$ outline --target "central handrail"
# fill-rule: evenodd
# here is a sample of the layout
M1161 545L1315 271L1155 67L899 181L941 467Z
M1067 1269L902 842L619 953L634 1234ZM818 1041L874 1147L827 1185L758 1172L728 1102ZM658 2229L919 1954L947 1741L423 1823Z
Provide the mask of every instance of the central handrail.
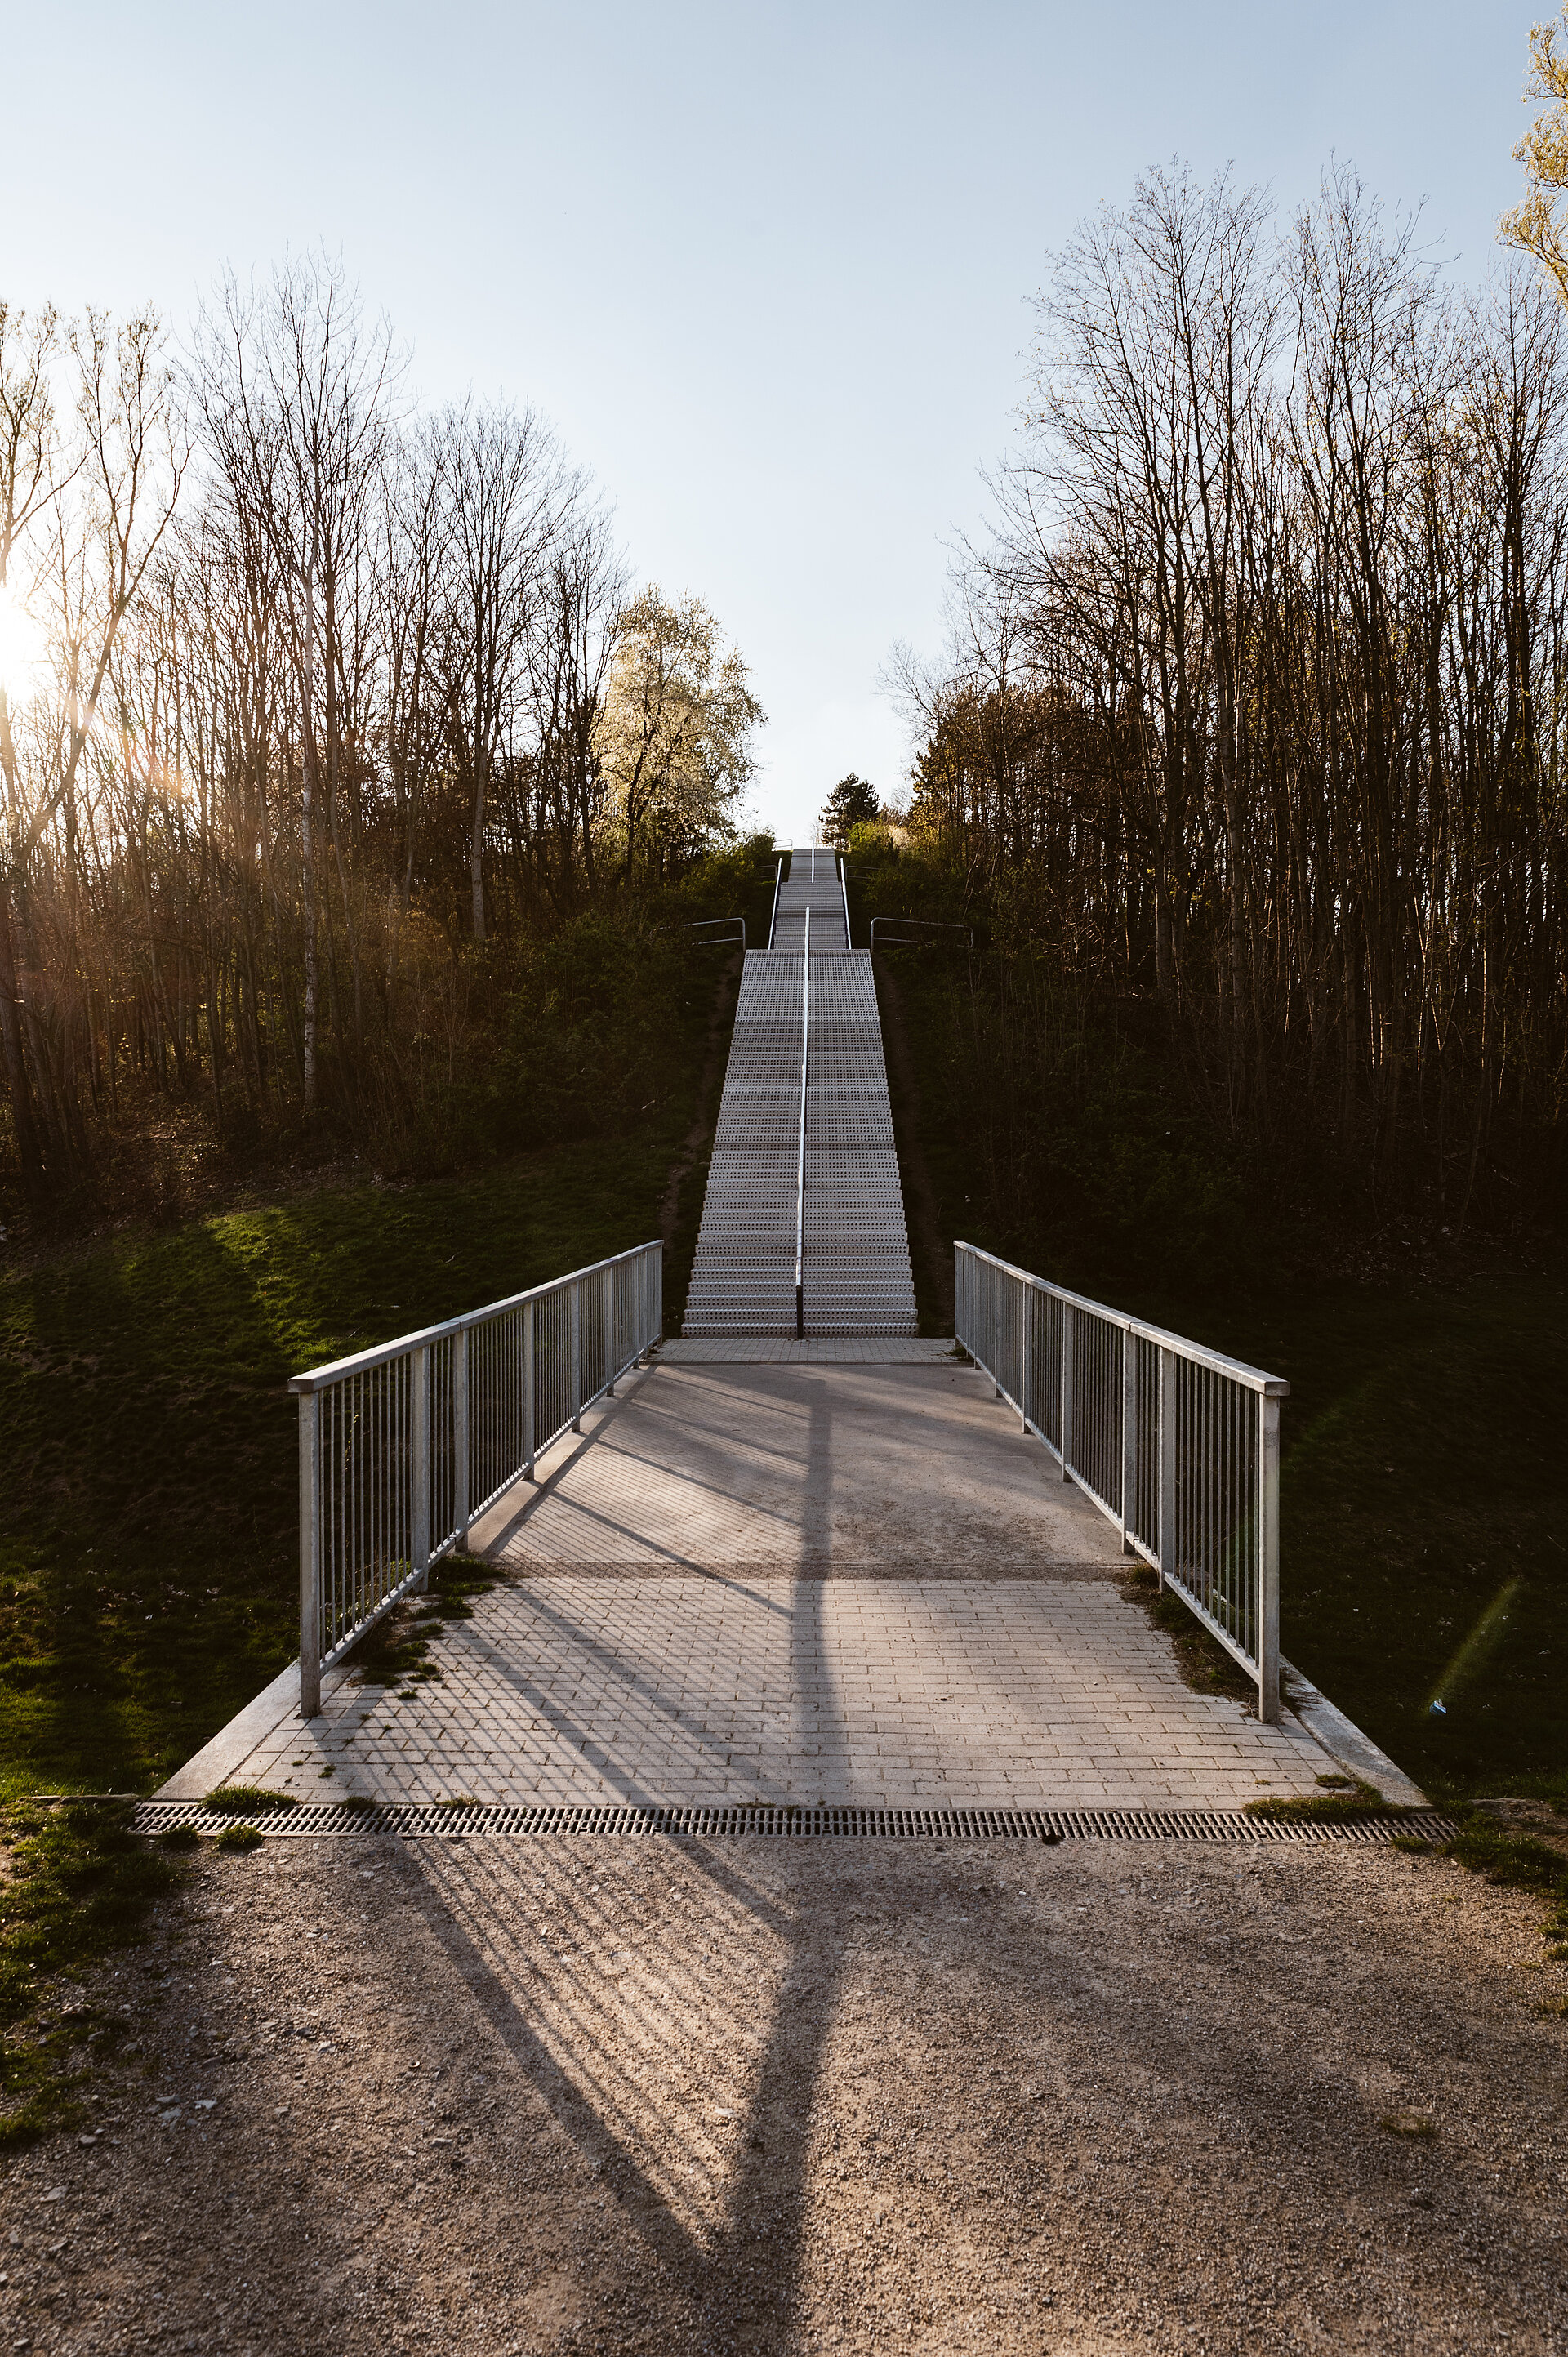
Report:
M803 1245L804 1157L807 1114L810 984L810 937L811 909L805 911L802 1002L802 1032L799 1133L795 1273L796 1337L803 1339Z
M781 854L778 859L775 889L770 914L767 946L770 952L773 948L778 912L779 899L780 895L785 858Z
M843 904L846 950L853 949L847 898L847 858L841 856L839 862L839 877Z

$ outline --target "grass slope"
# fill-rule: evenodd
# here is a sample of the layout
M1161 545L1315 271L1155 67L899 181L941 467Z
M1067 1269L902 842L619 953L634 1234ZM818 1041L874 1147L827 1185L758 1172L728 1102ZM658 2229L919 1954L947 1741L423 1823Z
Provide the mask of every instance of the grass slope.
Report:
M0 1422L5 1465L0 1501L0 1792L40 1787L145 1790L169 1773L296 1652L295 1407L284 1388L290 1372L550 1278L658 1233L660 1196L693 1108L686 1092L659 1119L620 1139L559 1146L471 1178L396 1189L364 1186L201 1221L172 1233L126 1237L0 1282Z
M918 1139L945 1251L956 1235L1287 1378L1282 1469L1282 1639L1287 1655L1437 1798L1516 1790L1568 1799L1568 1290L1562 1264L1527 1273L1477 1254L1435 1281L1270 1281L1261 1254L1239 1266L1245 1211L1167 1125L1172 1117L1157 1092L1142 1085L1096 1102L1040 1103L995 1146L994 1078L976 1051L961 963L907 952L892 953L918 1092ZM1047 1188L1019 1182L1027 1164L1048 1154L1060 1182ZM920 1302L924 1323L939 1306L928 1284Z

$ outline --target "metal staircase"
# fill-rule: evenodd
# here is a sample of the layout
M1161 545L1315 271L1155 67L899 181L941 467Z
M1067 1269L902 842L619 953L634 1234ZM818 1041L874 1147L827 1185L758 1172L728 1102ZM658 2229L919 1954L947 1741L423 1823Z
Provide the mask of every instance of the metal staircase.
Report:
M869 953L849 948L844 897L831 851L818 848L793 853L790 880L779 888L769 948L746 954L683 1327L684 1335L914 1335L916 1311L880 1027Z

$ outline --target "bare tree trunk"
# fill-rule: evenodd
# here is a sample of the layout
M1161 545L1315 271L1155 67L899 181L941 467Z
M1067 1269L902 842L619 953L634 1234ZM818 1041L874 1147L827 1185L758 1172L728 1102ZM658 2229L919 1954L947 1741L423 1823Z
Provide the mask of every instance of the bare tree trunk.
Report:
M317 1040L318 988L314 845L316 783L313 731L315 649L314 574L309 566L305 573L305 617L303 677L302 773L302 885L305 942L304 952L305 971L303 1066L303 1092L306 1112L315 1113L317 1103Z

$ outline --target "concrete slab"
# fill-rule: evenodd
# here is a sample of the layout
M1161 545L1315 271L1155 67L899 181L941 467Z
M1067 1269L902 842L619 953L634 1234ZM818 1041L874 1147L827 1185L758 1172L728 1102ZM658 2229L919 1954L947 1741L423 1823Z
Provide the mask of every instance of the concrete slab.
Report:
M924 1365L666 1364L638 1380L594 1426L593 1445L551 1460L536 1491L518 1486L476 1528L474 1545L511 1573L731 1571L742 1566L800 1577L1006 1575L1114 1577L1123 1566L1118 1534L1076 1488L1062 1484L1045 1448L1021 1440L1016 1419L973 1369L950 1359Z

